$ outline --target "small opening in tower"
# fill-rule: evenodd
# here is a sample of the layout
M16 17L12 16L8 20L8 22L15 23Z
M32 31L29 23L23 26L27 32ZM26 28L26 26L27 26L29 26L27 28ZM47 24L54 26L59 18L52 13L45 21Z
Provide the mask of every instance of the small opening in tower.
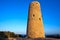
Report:
M33 5L34 7L34 4Z
M34 13L33 16L34 17L35 17Z
M38 19L41 20L41 18Z
M38 4L37 2L36 4Z

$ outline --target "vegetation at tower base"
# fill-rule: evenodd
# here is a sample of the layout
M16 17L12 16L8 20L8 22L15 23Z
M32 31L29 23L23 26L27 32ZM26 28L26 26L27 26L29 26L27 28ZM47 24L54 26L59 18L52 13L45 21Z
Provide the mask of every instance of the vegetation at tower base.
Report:
M46 35L46 38L55 38L60 39L60 34L53 34L49 35Z
M22 38L22 35L18 34L13 33L15 32L5 31L0 31L0 40L5 40L7 38Z

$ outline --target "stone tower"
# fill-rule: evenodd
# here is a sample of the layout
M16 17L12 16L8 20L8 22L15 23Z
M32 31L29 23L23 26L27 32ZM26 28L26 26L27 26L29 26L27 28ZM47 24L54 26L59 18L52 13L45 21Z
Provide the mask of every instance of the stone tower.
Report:
M44 31L44 29L42 19L41 11L40 7L40 3L36 1L35 1L31 3L29 7L29 11L28 18L27 31L27 37L32 38L45 38Z

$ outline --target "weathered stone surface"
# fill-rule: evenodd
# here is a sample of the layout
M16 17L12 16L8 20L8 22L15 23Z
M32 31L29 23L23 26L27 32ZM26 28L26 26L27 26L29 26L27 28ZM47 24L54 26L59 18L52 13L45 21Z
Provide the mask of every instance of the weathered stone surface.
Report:
M28 19L27 30L27 36L30 38L45 38L44 33L44 29L42 19L41 11L40 7L40 3L36 1L35 1L31 3L29 9Z

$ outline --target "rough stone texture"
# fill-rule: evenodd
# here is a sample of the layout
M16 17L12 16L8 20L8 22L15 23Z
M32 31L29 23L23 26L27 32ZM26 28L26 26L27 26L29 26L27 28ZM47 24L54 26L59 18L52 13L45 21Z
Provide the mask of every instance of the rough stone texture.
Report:
M35 1L31 3L29 7L29 11L28 18L27 31L27 37L32 38L45 38L44 32L44 28L43 25L41 12L40 7L40 3L36 1Z

